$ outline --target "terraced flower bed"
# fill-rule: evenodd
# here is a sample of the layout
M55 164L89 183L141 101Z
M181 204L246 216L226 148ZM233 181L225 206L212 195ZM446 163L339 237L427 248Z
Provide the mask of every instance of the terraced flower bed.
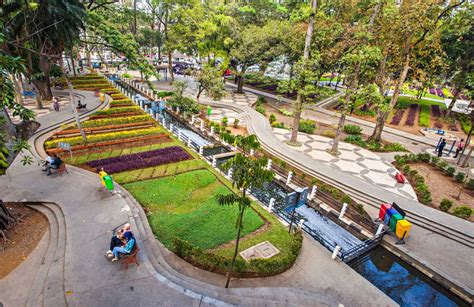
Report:
M94 168L98 171L103 168L106 172L111 174L131 170L155 166L177 162L190 159L192 158L182 147L176 146L134 154L125 155L117 157L103 159L87 162L87 165Z
M141 115L144 113L140 111L135 111L137 112L131 112L119 113L111 114L93 115L89 116L89 118L94 120L99 119L114 118L125 117L129 117L134 116Z
M109 132L113 132L129 130L136 129L148 128L154 126L156 126L156 122L150 121L145 121L147 122L142 122L123 124L103 126L102 127L84 128L85 134L95 134ZM67 129L69 130L64 130L56 132L53 134L52 138L65 137L70 137L80 135L80 129Z

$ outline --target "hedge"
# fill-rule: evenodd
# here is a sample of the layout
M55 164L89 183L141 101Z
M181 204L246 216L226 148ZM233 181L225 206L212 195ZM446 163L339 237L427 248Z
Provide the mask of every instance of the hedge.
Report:
M134 137L156 134L160 133L163 130L159 128L148 128L144 129L140 129L129 131L114 132L102 134L92 135L87 136L87 143L91 143L104 141ZM45 142L45 148L48 149L57 147L59 142L67 142L72 146L81 144L85 143L84 142L81 135L76 137L64 138L60 138L52 140Z
M301 231L293 233L293 240L289 256L282 258L277 257L266 259L253 259L248 262L238 257L235 262L233 274L234 277L263 277L277 275L289 269L295 262L301 248L303 239ZM226 274L230 266L231 259L220 256L208 251L203 250L194 246L188 242L179 238L175 238L173 242L174 246L173 251L180 257L196 266L205 270L222 274Z

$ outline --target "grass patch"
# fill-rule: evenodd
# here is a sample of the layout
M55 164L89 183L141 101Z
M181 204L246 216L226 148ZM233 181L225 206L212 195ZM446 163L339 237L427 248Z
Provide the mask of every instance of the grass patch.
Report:
M424 127L430 127L430 118L431 110L430 105L423 104L422 106L421 104L419 119L419 126Z
M402 97L399 97L397 103L395 107L397 109L404 109L408 108L411 104L417 104L420 106L424 106L439 105L442 109L446 109L446 105L442 102L438 102L424 99L420 99L418 100L414 98L404 96L400 96ZM387 97L388 101L391 97Z
M235 223L238 213L237 207L231 206L220 207L217 202L217 195L231 193L231 190L217 180L216 176L206 170L197 170L174 176L126 184L124 187L136 198L138 202L150 212L149 221L154 233L161 242L170 249L172 249L173 238L177 237L203 249L213 248L234 239L236 234ZM262 226L264 222L255 211L249 210L245 213L243 235L249 234Z

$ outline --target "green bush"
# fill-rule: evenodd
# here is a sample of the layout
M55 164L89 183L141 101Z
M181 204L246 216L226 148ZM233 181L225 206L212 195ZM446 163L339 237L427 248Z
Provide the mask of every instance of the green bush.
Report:
M440 210L445 211L443 212L448 212L451 207L453 206L453 202L451 200L444 198L443 198L440 204Z
M284 123L280 122L273 122L271 125L272 127L277 128L285 128L285 127Z
M357 145L361 147L365 148L367 145L363 139L358 135L348 135L344 140L345 142Z
M274 123L276 120L276 116L274 114L270 114L269 119L270 124Z
M440 160L437 164L437 166L439 169L444 171L445 169L448 165L448 163L446 161L442 160Z
M446 175L451 176L449 177L453 177L455 173L455 171L456 171L454 167L448 167L445 171Z
M221 122L222 126L226 127L228 123L228 119L225 115L221 120Z
M416 176L417 174L418 176L418 171L413 169L411 171L410 169L409 175L412 177Z
M405 165L402 170L403 170L404 175L405 174L410 174L408 173L412 170L411 169L409 165Z
M377 152L384 151L385 147L384 148L380 142L372 141L368 141L367 143L366 141L366 146L369 150Z
M412 179L415 184L416 185L422 183L424 183L424 177L422 175L416 174L414 175L413 175Z
M394 142L396 143L391 143L384 145L383 150L385 152L404 152L408 151L404 146L399 143L398 143Z
M330 130L326 130L322 132L321 135L329 138L335 138L335 134L336 134L334 131Z
M233 127L235 128L239 128L238 127L239 122L240 122L238 118L235 118L233 123Z
M295 114L294 113L285 109L279 109L278 111L284 115L284 116L288 116L291 117Z
M466 185L468 189L473 190L474 190L474 179L470 179L467 184L468 185Z
M120 107L104 110L100 110L95 112L93 115L105 115L121 113L133 112L137 112L141 111L140 107L138 106L131 106L129 107Z
M456 182L462 183L463 182L464 182L466 174L462 172L458 172L455 177Z
M264 107L258 106L256 107L256 111L264 115L264 116L266 115L266 111Z
M146 122L152 120L152 118L148 115L138 115L136 116L119 117L113 118L108 118L93 120L88 120L81 123L82 127L85 128L99 127L103 126L123 124L134 123ZM71 128L76 129L78 125L72 125Z
M462 130L467 134L468 134L472 126L472 122L469 116L470 115L462 114L457 114L457 117L461 124Z
M436 156L432 156L431 158L431 162L432 164L437 165L439 163L440 159L440 158Z
M312 134L316 128L316 123L312 120L301 120L299 124L299 125L298 131L305 133Z
M428 153L419 153L418 156L418 160L422 161L423 162L429 163L431 158L431 155Z
M472 214L472 210L469 206L465 205L461 205L460 207L457 207L453 209L453 214L459 217L469 219Z
M259 96L256 101L256 106L258 107L267 102L265 97L263 96Z
M357 135L361 134L362 132L362 128L359 126L351 124L348 124L344 126L344 132L348 134Z
M176 93L172 91L160 91L162 92L158 92L156 95L157 97L162 98L172 96Z

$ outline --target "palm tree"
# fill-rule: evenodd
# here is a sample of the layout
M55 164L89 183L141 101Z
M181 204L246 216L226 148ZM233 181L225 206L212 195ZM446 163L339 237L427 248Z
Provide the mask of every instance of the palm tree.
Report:
M221 195L218 196L218 203L222 206L238 204L239 212L236 223L237 233L234 253L227 276L225 288L228 288L237 256L238 252L240 238L243 225L243 219L245 210L251 205L251 201L247 196L247 191L251 188L260 188L266 183L271 182L274 176L274 172L266 169L268 159L265 157L255 158L257 157L248 157L242 153L237 153L232 159L223 164L224 171L232 170L232 183L233 187L239 189L240 195L235 194ZM261 146L254 135L238 139L238 145L246 151L252 149L256 150Z

